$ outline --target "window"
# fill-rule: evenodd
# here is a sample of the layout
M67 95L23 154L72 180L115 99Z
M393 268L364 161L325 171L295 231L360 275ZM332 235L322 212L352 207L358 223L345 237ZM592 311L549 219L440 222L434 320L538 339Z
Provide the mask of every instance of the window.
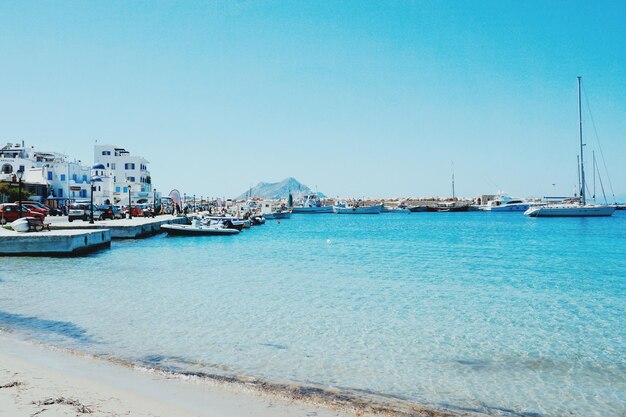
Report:
M121 187L117 186L116 188L116 192L119 193L121 192Z
M20 165L19 167L19 171L25 171L25 167L24 165Z
M63 190L64 189L60 188L58 190L58 197L63 197Z
M131 182L135 182L135 177L128 177L128 180Z
M83 175L82 177L82 181L85 182L89 181L87 179L87 175Z
M75 182L77 182L77 174L73 174L72 176L72 180Z
M87 196L87 190L84 190L84 189L80 191L80 197L82 198L86 198Z
M124 193L128 192L128 187L123 187L123 191Z
M134 170L135 168L135 164L133 163L126 163L125 165L125 169L128 170Z
M66 182L66 176L65 174L61 174L60 177L60 181L64 182L65 180Z
M5 174L10 174L13 172L13 168L12 165L8 164L3 164L2 167L2 173Z
M111 169L115 170L116 168L116 164L115 163L111 163Z
M47 178L49 181L53 180L53 173L49 171L48 173L47 171Z
M102 155L105 156L109 156L111 155L111 151L102 151Z

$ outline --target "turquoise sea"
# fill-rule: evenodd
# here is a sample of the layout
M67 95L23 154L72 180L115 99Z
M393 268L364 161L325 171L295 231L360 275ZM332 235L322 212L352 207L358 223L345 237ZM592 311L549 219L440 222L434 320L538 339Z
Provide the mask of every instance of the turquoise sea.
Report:
M626 407L626 212L617 212L613 218L531 219L517 213L403 213L368 216L294 215L290 220L274 221L232 237L175 238L162 235L142 240L113 242L111 249L79 258L0 258L0 326L50 344L120 358L138 363L219 374L253 376L278 381L335 388L497 416L625 416Z

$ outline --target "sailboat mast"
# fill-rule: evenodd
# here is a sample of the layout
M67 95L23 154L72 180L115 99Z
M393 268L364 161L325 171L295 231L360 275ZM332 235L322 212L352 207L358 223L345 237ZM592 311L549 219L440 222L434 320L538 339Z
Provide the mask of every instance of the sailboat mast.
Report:
M578 76L578 102L579 124L580 150L580 160L581 182L581 189L580 193L581 197L581 202L584 206L586 204L585 193L585 178L584 165L583 148L582 123L581 95L581 76Z
M452 163L452 193L453 201L457 200L456 199L455 194L455 186L454 169L454 163Z

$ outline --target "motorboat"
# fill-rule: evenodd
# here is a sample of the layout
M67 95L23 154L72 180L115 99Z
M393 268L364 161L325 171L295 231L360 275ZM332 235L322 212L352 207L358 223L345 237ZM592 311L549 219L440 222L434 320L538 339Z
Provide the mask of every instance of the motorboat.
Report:
M336 214L380 214L383 206L382 204L371 206L362 206L358 202L351 206L346 204L342 202L337 202L333 207L333 212Z
M263 214L263 217L268 220L279 219L289 219L291 216L292 212L289 210L285 210L279 209L279 210L268 213Z
M580 196L575 202L551 204L537 207L530 207L524 214L530 217L607 217L612 216L615 210L615 206L591 204L587 204L586 199L586 187L584 161L584 150L582 122L581 95L581 76L578 77L578 100L579 134L579 147L580 145L579 171Z
M179 236L191 236L214 235L232 235L240 233L240 231L236 229L226 227L222 222L209 222L208 224L204 224L198 219L193 219L191 225L173 224L165 224L161 225L161 228L170 235Z
M310 195L305 195L304 200L301 204L297 205L292 208L292 212L295 214L325 214L333 212L332 206L323 206L319 198L315 193Z
M524 212L534 205L527 201L520 199L515 199L506 195L502 195L494 200L488 201L486 205L481 208L485 211L496 212Z

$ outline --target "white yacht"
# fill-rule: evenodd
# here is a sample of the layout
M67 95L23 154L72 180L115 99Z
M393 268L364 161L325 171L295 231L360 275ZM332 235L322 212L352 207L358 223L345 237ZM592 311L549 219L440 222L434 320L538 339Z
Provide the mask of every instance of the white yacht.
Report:
M588 204L586 202L586 189L584 165L583 150L582 121L581 98L581 76L578 77L578 99L579 121L580 155L580 202L570 203L550 204L543 206L529 208L524 214L530 217L592 217L611 216L615 210L615 206Z
M512 198L507 195L501 195L495 199L488 202L485 206L480 208L485 211L498 212L524 212L528 210L532 205L531 203L522 199L518 199Z

